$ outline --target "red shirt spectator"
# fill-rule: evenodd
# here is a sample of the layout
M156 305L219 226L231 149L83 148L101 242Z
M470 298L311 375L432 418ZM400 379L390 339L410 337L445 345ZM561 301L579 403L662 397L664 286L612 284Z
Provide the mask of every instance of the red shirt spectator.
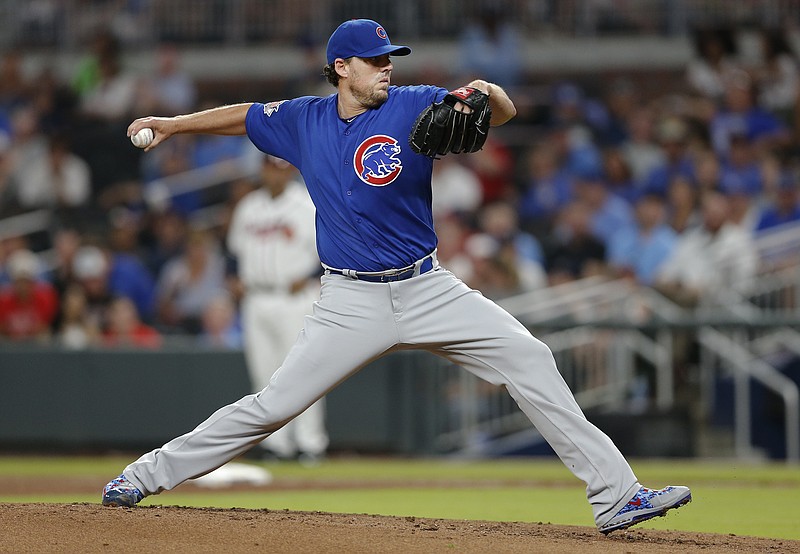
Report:
M50 283L36 281L39 265L36 255L28 250L18 250L9 257L7 264L7 271L12 282L0 291L0 334L19 340L34 338L47 335L58 310L58 295Z
M116 297L108 307L107 316L108 327L103 334L103 345L111 347L132 347L157 348L161 346L162 342L161 336L157 330L141 322L135 304L128 297Z

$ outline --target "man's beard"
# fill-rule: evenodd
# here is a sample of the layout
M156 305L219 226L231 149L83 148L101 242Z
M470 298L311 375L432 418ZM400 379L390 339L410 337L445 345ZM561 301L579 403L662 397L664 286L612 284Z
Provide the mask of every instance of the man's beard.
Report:
M363 106L369 109L374 109L379 107L388 100L388 91L371 89L365 92L366 91L351 90L351 91L355 99Z

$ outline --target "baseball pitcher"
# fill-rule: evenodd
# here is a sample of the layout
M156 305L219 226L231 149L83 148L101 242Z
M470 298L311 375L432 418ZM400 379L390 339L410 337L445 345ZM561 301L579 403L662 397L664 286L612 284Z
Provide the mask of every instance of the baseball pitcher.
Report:
M503 385L569 469L584 482L598 529L605 534L660 515L691 500L688 487L668 487L657 490L643 488L615 444L585 417L558 370L550 350L513 317L438 264L431 206L431 176L436 157L481 149L490 126L502 125L517 113L511 100L499 86L479 79L451 92L435 86L392 86L393 57L411 54L410 48L392 44L384 28L373 20L361 19L344 22L330 36L324 73L337 92L327 97L303 97L278 102L236 104L174 118L147 117L132 122L129 135L151 127L155 134L149 150L176 133L246 134L260 150L287 160L300 169L316 209L316 234L319 257L324 268L320 298L293 347L264 390L218 410L194 430L137 459L103 489L103 504L111 506L133 506L145 496L168 490L190 478L204 474L243 453L291 420L345 379L379 357L400 349L423 349L443 357L495 385Z

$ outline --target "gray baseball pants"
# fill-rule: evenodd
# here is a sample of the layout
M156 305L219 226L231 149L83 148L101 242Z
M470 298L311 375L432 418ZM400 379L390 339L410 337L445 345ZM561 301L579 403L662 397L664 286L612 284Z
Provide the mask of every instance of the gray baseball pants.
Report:
M142 456L124 470L125 476L147 496L171 489L188 479L204 475L247 451L368 363L400 347L424 349L448 359L490 383L504 386L571 472L586 483L586 491L597 525L605 524L635 493L639 486L632 469L612 441L586 419L558 370L550 350L511 315L441 267L418 277L391 283L370 283L336 275L322 276L321 296L292 349L266 388L218 410L193 430Z

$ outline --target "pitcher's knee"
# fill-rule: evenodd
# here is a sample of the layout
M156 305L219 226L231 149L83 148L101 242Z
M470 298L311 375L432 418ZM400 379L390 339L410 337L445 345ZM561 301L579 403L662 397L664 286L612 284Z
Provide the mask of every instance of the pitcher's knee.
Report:
M268 387L256 395L260 424L267 429L277 428L282 426L302 412L298 406L287 403L285 398L280 398L276 395L271 393Z

